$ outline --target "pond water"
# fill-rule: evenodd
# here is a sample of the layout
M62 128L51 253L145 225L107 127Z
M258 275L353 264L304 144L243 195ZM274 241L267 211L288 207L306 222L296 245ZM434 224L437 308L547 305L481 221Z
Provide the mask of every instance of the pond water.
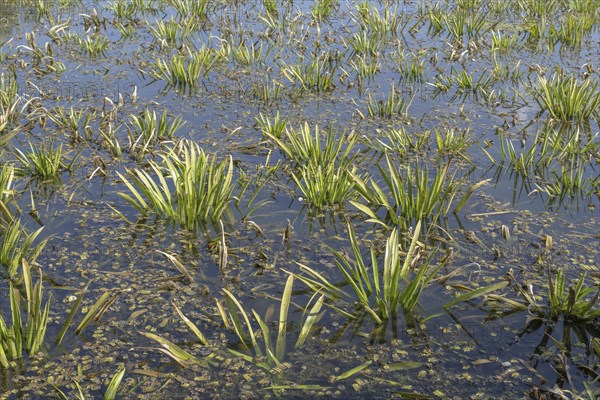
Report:
M59 1L0 0L1 135L3 183L0 311L7 327L12 325L10 294L21 293L21 313L26 321L26 293L20 259L42 273L44 302L51 299L44 341L34 355L26 351L0 365L0 398L94 397L147 398L330 398L596 398L599 393L600 322L596 295L600 281L600 89L600 2L596 0L548 1L532 0L484 1L215 1L211 0ZM157 211L141 188L144 177L175 194L174 173L199 148L225 166L214 186L226 186L229 165L232 185L221 214L200 197L187 205L201 204L199 221L187 223L180 211L195 188L187 185L165 210ZM390 290L383 260L399 249L397 265L407 267ZM386 296L415 290L416 304L405 298L385 312ZM302 154L294 146L303 133L316 137L317 147ZM341 268L356 266L357 254L366 265L345 276ZM342 148L324 155L325 142ZM61 161L48 175L53 155ZM9 233L18 221L18 241ZM0 345L13 342L1 332Z

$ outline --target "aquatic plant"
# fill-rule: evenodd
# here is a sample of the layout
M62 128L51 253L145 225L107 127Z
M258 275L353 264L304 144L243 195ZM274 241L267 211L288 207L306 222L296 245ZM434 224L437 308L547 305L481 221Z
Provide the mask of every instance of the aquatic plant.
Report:
M128 189L130 193L118 192L122 197L144 215L151 211L155 212L159 217L164 217L177 222L188 229L193 229L199 225L208 222L217 222L227 208L232 196L234 186L233 179L233 161L231 157L225 160L217 161L216 155L210 157L195 143L183 140L179 145L160 155L163 162L149 161L151 172L143 169L136 169L128 171L127 177L120 173L116 173Z
M440 93L449 91L454 85L454 81L451 75L438 74L433 82L427 82L428 85L433 86L438 94Z
M455 39L462 42L462 40L465 34L468 39L478 38L493 29L498 25L498 22L491 22L490 13L483 3L469 4L468 7L459 7L447 18L445 20L448 30Z
M113 125L110 121L104 129L99 129L100 136L102 137L104 146L113 157L119 159L122 155L122 150L119 138L116 130Z
M167 0L173 7L176 11L179 18L194 18L200 21L204 21L207 20L208 16L210 1L208 0Z
M352 175L357 173L357 167L350 168L344 165L337 167L333 164L328 164L323 166L310 163L299 167L299 172L294 172L292 176L299 189L301 190L308 204L315 207L323 207L333 205L342 205L347 201L356 197Z
M129 117L130 127L128 125L128 134L130 145L130 150L136 151L140 148L142 153L157 142L173 139L178 129L184 125L182 121L182 115L172 119L168 118L166 108L159 117L156 112L157 111L146 108L142 114L138 115L131 114Z
M423 291L440 269L441 265L430 268L431 255L427 260L416 268L417 272L413 276L411 271L419 257L417 252L418 240L421 230L420 220L415 227L409 247L403 255L400 249L398 230L394 228L388 237L382 266L378 259L376 246L372 246L370 250L370 260L364 260L356 235L351 225L348 225L349 237L354 259L350 259L337 250L330 249L336 257L335 263L342 274L345 282L352 290L352 295L335 285L321 274L305 265L299 265L308 276L298 275L300 279L315 291L324 293L328 298L335 299L341 297L352 303L355 295L363 311L370 315L378 325L396 316L397 310L401 307L404 312L412 312L417 304Z
M350 67L355 71L358 82L360 85L366 79L369 83L373 79L376 74L380 71L381 67L378 61L361 55L352 58L349 62Z
M318 207L343 204L347 200L354 197L354 185L351 174L356 168L352 167L356 154L351 154L357 141L357 136L345 139L330 127L324 135L320 133L319 127L315 125L314 136L307 122L298 132L292 128L286 128L283 137L277 137L274 133L263 131L265 135L275 142L288 158L294 161L297 169L291 174L294 180L304 195L309 204ZM323 135L326 141L323 143Z
M289 117L281 117L279 111L277 111L272 121L269 117L265 116L261 113L255 119L262 131L265 136L281 139L283 136L289 122Z
M398 64L398 69L401 75L401 80L407 82L422 82L424 74L425 66L425 60L419 60L418 56L412 55L409 60L403 54L399 57Z
M390 92L386 100L376 99L369 93L367 104L367 110L370 117L388 118L389 119L400 116L403 117L408 118L408 110L412 102L412 99L408 101L403 97L401 93L395 90L393 83Z
M201 77L205 77L210 71L215 63L219 60L219 56L216 51L203 45L201 49L193 51L189 50L186 54L174 54L170 60L158 59L152 65L153 69L150 73L153 78L166 81L171 86L177 89L182 90L192 89L197 86Z
M353 135L345 138L331 127L327 128L325 134L321 133L320 127L316 124L313 133L307 122L299 130L289 127L285 129L283 137L279 138L268 132L264 131L265 135L275 142L288 158L299 165L312 164L316 166L326 166L331 164L338 165L349 165L354 155L351 154L357 141L357 137ZM322 141L324 136L325 142Z
M156 2L153 0L132 0L130 3L131 7L135 10L136 13L149 14L155 15L158 11L161 6L161 3Z
M597 11L597 7L595 11L586 12L568 13L561 18L558 27L552 26L549 30L549 41L560 41L563 45L578 48L582 46L584 40L592 35L598 22Z
M162 20L156 20L153 24L146 20L146 23L151 33L154 37L162 46L173 45L178 42L187 41L197 27L197 22L193 19L184 19L180 21L177 21L172 18L166 21Z
M114 17L117 21L132 20L134 17L136 10L133 4L127 1L120 0L116 0L108 3L106 7L108 10L112 11Z
M481 73L478 78L475 78L474 74L469 72L464 68L459 71L452 67L450 76L456 85L460 92L470 92L475 93L480 92L486 94L495 82L493 74L487 73Z
M122 367L117 370L113 375L103 396L103 400L114 400L118 391L119 387L124 376L127 368ZM76 381L78 380L73 380L78 392L77 393L77 400L85 400L86 398L84 394L81 385ZM55 390L58 397L63 400L70 400L72 397L67 396L63 391L56 386L57 385L52 384Z
M21 291L13 286L13 282L9 282L9 290L8 294L12 320L12 325L8 325L0 310L0 365L5 368L9 368L15 360L21 359L25 352L30 355L37 354L43 344L48 323L51 295L46 301L45 307L43 303L42 273L39 269L39 277L34 286L29 263L24 259L20 261L22 268L22 276L25 296L21 299ZM26 304L25 312L26 320L22 319L21 301Z
M172 19L167 21L159 20L155 21L153 24L146 19L146 24L151 33L157 41L158 41L164 46L176 43L179 35L179 27L178 22L171 18Z
M268 15L278 16L277 1L275 0L263 0L262 3Z
M427 19L429 23L428 30L428 34L435 36L439 34L444 31L445 27L444 23L445 15L444 11L441 7L439 3L435 3L433 6L429 6L424 11L421 5L421 13L426 15Z
M357 13L354 19L358 21L363 29L364 30L368 30L378 37L384 37L388 35L392 37L397 37L403 32L410 20L410 17L403 22L403 15L398 8L384 7L381 13L373 3L365 1L356 5Z
M63 131L70 136L72 143L80 142L82 140L93 141L93 134L91 124L96 116L96 112L93 110L89 111L82 109L77 109L74 107L67 108L59 106L51 110L53 111L44 110L41 118L48 118L56 125L58 129Z
M13 68L10 74L5 74L3 71L0 75L0 132L2 132L10 120L11 121L15 119L17 107L20 101L20 97L18 95L18 90L16 78L16 69Z
M400 156L405 156L412 153L418 153L425 150L430 140L430 131L418 132L410 132L403 128L399 128L397 129L377 129L377 137L374 141L370 138L365 138L371 147L375 148L382 153L390 152Z
M467 157L462 153L469 148L473 141L469 133L469 129L457 131L455 128L451 128L442 129L434 129L437 147L437 152L439 155L458 156L462 156L465 160L469 161Z
M0 145L7 143L11 138L19 132L18 128L13 129L11 133L9 127L18 124L20 118L33 100L32 98L26 101L24 97L19 95L16 78L16 70L13 65L9 70L11 70L10 74L4 72L0 73Z
M265 81L260 80L260 81L252 81L251 95L261 101L266 105L268 105L279 100L284 89L285 88L283 84L279 82L274 80Z
M517 42L517 34L508 35L503 33L499 31L491 31L491 52L506 53L511 50L515 49Z
M337 63L326 54L322 54L312 58L308 63L300 64L288 64L282 60L281 70L282 74L292 83L299 83L303 90L319 92L328 92L334 90L336 86L334 82L335 74L338 67Z
M161 345L160 351L170 357L183 367L188 367L192 365L200 365L206 367L217 364L215 360L217 354L211 353L202 359L195 356L168 340L156 334L149 332L139 331L140 334L156 342ZM209 342L200 330L190 319L186 317L180 309L174 303L174 307L177 313L182 320L194 334L202 345L208 346Z
M598 89L598 82L591 79L587 79L581 82L573 75L559 74L555 74L548 80L545 76L540 76L538 82L538 86L531 88L531 93L543 112L547 110L551 117L557 120L564 121L585 121L600 113L600 92Z
M494 56L494 67L491 71L491 75L494 79L498 81L509 80L516 83L519 82L525 73L525 71L521 69L521 59L515 63L511 62L502 63Z
M15 278L20 264L25 260L29 263L34 263L36 259L46 245L48 238L35 245L34 243L39 235L42 231L43 227L39 228L35 232L28 234L22 226L19 217L14 217L2 231L0 242L0 265L5 267L9 277Z
M10 164L2 163L0 166L0 226L4 227L5 224L13 220L13 213L8 207L14 200L14 196L15 192L12 186L14 181L15 173L14 167Z
M508 277L521 299L517 300L510 298L506 295L489 295L488 297L492 304L492 309L526 311L538 317L549 318L555 322L561 316L568 320L584 322L593 321L600 317L600 310L596 306L600 293L596 286L585 286L586 274L582 272L573 284L567 286L566 276L563 269L559 268L556 272L555 277L552 271L547 267L546 305L538 300L538 295L534 294L532 285L523 284L517 281L513 274L509 273Z
M94 58L100 56L105 57L107 49L110 44L110 40L106 36L99 34L95 34L91 36L86 36L85 39L77 36L77 42L81 49L84 54L88 54L90 58Z
M248 66L262 62L269 52L269 50L264 51L262 43L258 48L255 42L250 45L243 41L236 47L235 47L231 53L234 61L243 66ZM268 3L271 0L267 0Z
M367 30L361 30L361 31L353 33L345 47L352 49L352 55L357 56L367 56L376 57L384 46L384 37L379 33L374 33Z
M337 0L316 0L311 8L311 14L314 21L321 23L327 19L331 14L335 8L338 4Z
M121 382L127 369L123 367L118 369L113 375L111 379L103 396L104 400L113 400L115 399Z
M43 180L54 180L58 179L63 169L68 170L73 164L74 160L68 165L62 161L63 155L62 148L62 144L55 147L52 142L44 143L40 146L35 147L29 142L30 150L24 152L16 147L14 154L21 165L16 171L21 175L28 175L37 177Z
M229 352L261 367L268 370L281 365L285 361L287 334L289 322L288 317L294 279L294 275L289 274L280 302L279 319L276 332L276 341L272 341L272 333L267 321L260 317L256 311L252 309L252 314L260 329L263 343L259 344L259 336L253 327L247 312L237 298L228 289L222 289L225 294L226 308L218 303L221 316L226 326L232 327L240 341L243 352L229 348ZM315 295L304 308L304 316L299 333L294 346L295 350L301 347L310 334L313 326L319 319L319 314L323 304L324 295L322 295L310 306ZM246 354L250 351L252 355Z
M551 177L541 185L535 184L538 188L552 198L564 199L568 197L572 198L581 193L585 194L585 189L590 187L590 178L584 178L584 167L581 165L575 165L573 166L562 166L560 170L556 171L551 171Z
M434 177L430 180L428 167L423 168L418 165L407 168L405 177L401 176L398 169L390 156L385 154L387 169L378 164L379 172L389 193L384 192L377 182L372 177L367 185L367 181L353 173L357 190L365 202L351 201L351 203L369 217L368 221L380 224L389 229L389 224L406 228L414 221L425 219L435 221L441 215L446 215L457 193L458 181L448 174L448 164L436 170ZM458 205L454 208L453 212L458 212L476 189L482 185L483 181L469 188L463 195ZM387 212L383 218L378 216L375 210L381 207Z

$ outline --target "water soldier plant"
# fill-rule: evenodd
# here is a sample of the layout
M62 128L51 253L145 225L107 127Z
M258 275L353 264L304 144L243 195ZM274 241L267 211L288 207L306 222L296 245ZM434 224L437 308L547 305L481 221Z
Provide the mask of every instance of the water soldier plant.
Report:
M234 186L233 177L233 161L231 157L218 162L216 155L210 157L202 150L198 144L184 140L178 145L161 154L162 162L149 161L151 172L137 168L129 171L127 175L116 172L130 192L120 192L118 194L145 216L152 210L157 216L169 219L180 224L187 229L193 229L208 222L217 222L228 208L231 199Z
M591 118L600 116L600 92L598 89L598 82L590 78L580 82L574 75L562 74L555 74L549 79L543 76L539 77L538 86L531 89L532 94L542 111L547 111L552 118L561 121L585 121Z
M27 233L25 228L21 225L21 221L18 216L14 216L8 223L3 226L0 239L0 264L5 268L7 276L13 280L19 280L18 273L18 267L22 264L24 259L29 264L33 264L47 243L48 239L41 240L39 243L35 244L36 240L45 227L41 227L32 233Z
M154 110L145 109L143 113L139 115L132 114L129 116L130 124L128 127L128 132L129 148L131 153L142 155L151 150L157 143L168 140L173 140L178 129L184 125L182 121L182 115L170 120L167 115L166 108L159 117Z
M13 213L9 207L10 204L14 202L15 192L13 188L13 183L15 176L14 166L4 163L0 165L0 226L5 227L13 218Z
M393 228L387 240L382 264L378 259L376 246L370 246L370 259L364 260L356 235L352 226L348 224L349 238L354 259L350 259L337 250L331 249L336 258L335 262L351 292L346 291L330 281L321 273L301 263L300 266L306 275L297 275L297 277L317 293L321 292L332 300L341 298L351 303L356 297L361 307L361 311L370 315L377 324L381 324L392 318L396 318L398 308L402 308L405 313L413 312L423 291L429 284L440 269L442 264L430 268L430 262L435 251L431 252L429 256L422 264L418 265L420 244L418 240L421 233L421 221L415 227L410 244L405 253L401 252L398 230ZM351 312L343 313L353 318L359 317Z
M289 322L289 309L291 302L292 291L294 279L294 275L289 275L280 302L279 319L276 332L276 339L273 343L271 330L267 321L260 317L256 311L252 310L253 316L259 326L260 331L255 330L248 315L239 301L230 291L223 289L225 295L226 307L219 306L220 313L226 327L232 327L240 341L241 351L231 348L227 350L233 354L255 364L260 367L269 370L280 366L284 362L287 349L286 341ZM310 306L317 293L304 308L304 315L299 334L294 345L294 349L301 347L309 335L313 326L320 318L319 314L324 301L324 295L319 296L311 307ZM262 334L262 346L260 345L258 331ZM247 355L248 351L253 355Z
M517 300L510 298L506 295L489 294L488 298L493 309L504 312L515 311L527 311L538 318L547 318L556 322L561 316L568 320L575 322L592 322L600 317L600 309L596 306L600 293L597 287L585 285L586 273L581 273L576 281L572 285L567 285L567 280L563 269L558 269L554 274L548 266L547 272L546 305L539 301L539 295L534 293L532 285L519 283L511 272L508 276L517 294L522 298Z
M277 144L287 157L295 162L296 167L292 174L292 178L302 192L309 204L316 207L322 207L330 205L341 205L347 200L354 197L354 184L352 180L352 174L358 174L357 168L353 165L358 153L352 153L357 140L356 134L345 138L329 127L324 134L320 133L319 126L315 126L313 135L307 122L298 132L292 128L286 128L282 138L277 137L275 132L263 131L264 134ZM325 143L322 142L325 135Z
M381 187L374 178L370 178L368 181L359 176L352 174L357 190L364 202L350 201L353 205L369 217L368 221L379 224L389 229L395 226L399 226L406 229L415 221L425 220L435 224L440 215L445 216L449 211L454 199L458 193L460 182L448 173L449 167L449 162L436 172L431 181L428 167L423 168L419 165L409 166L406 171L406 175L401 175L396 163L387 152L385 156L387 169L378 164L378 168L385 185ZM453 210L454 214L459 212L474 191L485 184L487 179L474 184L465 191L460 200ZM384 217L377 216L376 210L381 207L386 213ZM386 194L383 189L388 189Z
M10 368L16 360L22 359L25 354L34 355L39 352L44 342L48 321L51 296L46 300L45 306L43 302L42 273L40 268L38 281L34 284L29 263L24 258L21 263L22 267L22 280L24 288L24 297L18 288L14 286L12 280L9 284L8 298L11 310L12 324L8 325L5 317L0 313L0 365L4 368ZM22 317L22 308L24 303L25 321Z
M35 147L29 142L30 151L24 152L17 148L14 153L21 166L16 171L21 175L28 175L39 178L45 181L54 181L58 179L63 169L68 170L72 166L75 159L68 165L62 161L62 144L56 147L51 143L44 143L40 146Z

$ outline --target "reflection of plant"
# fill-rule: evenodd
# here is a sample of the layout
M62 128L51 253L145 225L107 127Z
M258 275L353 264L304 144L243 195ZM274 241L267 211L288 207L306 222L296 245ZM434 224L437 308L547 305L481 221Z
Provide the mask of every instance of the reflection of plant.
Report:
M380 324L396 315L397 310L400 306L406 312L411 312L418 303L421 294L442 265L429 269L429 259L418 268L416 274L411 277L411 271L418 259L417 245L422 223L418 222L415 229L411 243L405 255L400 252L398 233L396 229L392 230L387 242L382 266L377 259L377 251L375 247L371 247L371 260L364 260L354 231L349 224L350 242L353 250L354 260L350 260L341 253L332 249L336 259L336 263L346 282L357 297L362 309L372 317L376 323ZM351 295L329 281L321 273L301 264L302 269L310 276L298 276L301 280L314 290L322 291L330 298L342 297L348 299L354 299Z
M42 287L42 272L34 286L31 274L31 269L28 262L22 259L23 283L25 287L25 299L24 297L26 321L22 320L20 303L21 299L19 290L13 287L12 281L10 284L9 297L12 319L12 325L8 326L0 311L0 365L9 369L10 362L22 358L24 349L29 354L37 353L44 341L48 319L50 304L50 299L46 300L46 305L42 307L43 298Z
M130 171L129 178L117 173L129 190L130 194L124 193L118 193L144 215L150 211L180 223L190 230L201 223L218 221L230 202L234 185L233 180L233 162L231 158L218 162L216 156L210 157L195 143L189 142L185 142L178 148L173 148L167 153L161 155L162 163L150 161L150 166L156 178L148 171L141 169Z
M253 328L248 315L239 301L232 293L224 289L227 306L226 310L219 306L223 320L226 326L232 326L241 342L241 345L245 351L253 352L253 356L229 348L232 354L239 356L265 369L269 370L280 365L284 361L286 350L286 340L288 325L288 315L291 298L294 276L290 275L287 280L280 303L279 321L277 325L277 334L275 343L271 340L272 334L267 322L260 317L256 311L252 310L253 315L260 328L264 343L263 348L259 345L257 333ZM299 348L307 338L314 324L318 320L324 297L322 294L309 310L307 305L305 309L306 314L298 338L295 343L295 349Z

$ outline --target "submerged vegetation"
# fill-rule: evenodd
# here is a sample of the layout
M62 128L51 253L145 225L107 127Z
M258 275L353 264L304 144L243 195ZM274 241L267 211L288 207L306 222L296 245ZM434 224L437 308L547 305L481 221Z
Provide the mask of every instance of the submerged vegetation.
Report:
M600 200L600 96L596 46L600 37L600 0L483 2L479 0L398 2L318 0L308 3L288 1L212 2L205 0L151 0L83 2L44 1L0 2L0 397L58 398L195 397L236 398L378 398L597 398L600 394L599 220Z

